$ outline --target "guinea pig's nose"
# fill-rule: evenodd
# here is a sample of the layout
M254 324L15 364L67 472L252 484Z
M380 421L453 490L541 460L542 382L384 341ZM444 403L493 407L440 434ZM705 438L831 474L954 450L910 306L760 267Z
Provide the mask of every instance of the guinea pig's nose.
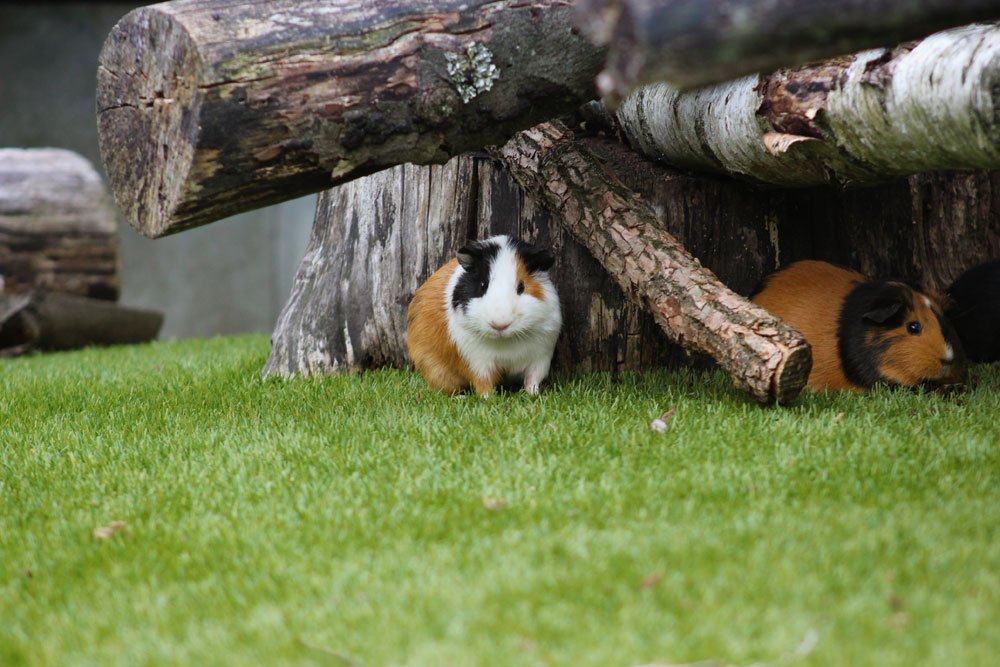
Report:
M497 331L504 331L510 326L511 322L502 322L490 321L489 323L491 327Z

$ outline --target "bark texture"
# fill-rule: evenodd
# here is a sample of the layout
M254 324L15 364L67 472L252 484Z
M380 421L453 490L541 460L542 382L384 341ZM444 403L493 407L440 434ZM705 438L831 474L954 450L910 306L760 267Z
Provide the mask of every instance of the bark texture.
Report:
M609 46L607 61L599 80L602 94L623 97L636 85L664 80L681 89L718 83L753 72L765 72L867 48L880 47L922 37L936 31L977 21L1000 19L1000 2L993 0L705 0L577 0L575 20L597 43Z
M627 99L616 115L630 143L646 155L680 167L720 172L772 185L805 186L829 183L857 185L879 182L895 176L938 170L1000 168L1000 24L979 24L938 33L918 43L895 48L869 51L806 67L742 79L684 94L664 83L641 88Z
M40 289L116 301L120 287L118 269L118 226L116 214L102 180L87 160L70 151L55 149L0 149L0 292L18 294Z
M503 140L537 121L571 111L595 95L593 81L604 55L571 26L569 0L387 0L371 3L337 0L180 0L136 9L121 20L106 40L98 71L98 129L102 157L117 202L131 224L147 236L163 236L246 210L301 196L400 163L443 163L453 155Z

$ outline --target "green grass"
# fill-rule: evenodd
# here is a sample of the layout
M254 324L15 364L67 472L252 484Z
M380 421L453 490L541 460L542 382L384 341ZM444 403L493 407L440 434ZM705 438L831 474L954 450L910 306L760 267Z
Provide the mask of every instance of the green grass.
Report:
M518 394L459 400L428 394L418 375L395 371L308 381L260 381L268 341L250 336L35 357L0 363L0 665L275 665L406 666L551 665L616 667L713 659L737 665L992 665L1000 654L1000 377L995 367L976 370L977 389L957 398L901 391L806 396L790 409L759 408L742 397L722 375L672 372L555 381L537 399ZM649 421L671 407L676 411L665 434L651 431ZM103 541L93 531L114 521L127 522L127 531ZM490 510L483 496L504 503Z

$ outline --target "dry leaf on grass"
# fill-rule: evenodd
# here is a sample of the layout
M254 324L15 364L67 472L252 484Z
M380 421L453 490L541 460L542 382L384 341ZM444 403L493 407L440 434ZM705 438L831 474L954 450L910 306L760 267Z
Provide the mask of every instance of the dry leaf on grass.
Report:
M662 572L657 569L645 577L640 583L640 589L647 590L655 587L661 582L664 576Z
M490 511L500 511L506 507L506 502L501 499L483 495L482 500L483 506Z
M94 538L100 540L109 540L119 533L127 534L129 529L128 524L123 521L113 521L105 526L99 527L94 529L93 534Z

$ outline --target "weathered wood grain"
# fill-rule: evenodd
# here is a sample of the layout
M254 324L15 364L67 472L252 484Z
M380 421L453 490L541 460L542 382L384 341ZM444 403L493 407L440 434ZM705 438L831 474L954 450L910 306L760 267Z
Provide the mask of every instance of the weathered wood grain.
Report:
M570 25L568 0L387 0L363 3L346 0L178 0L133 10L109 34L99 61L97 114L101 152L114 196L129 222L147 236L160 236L329 187L400 163L441 164L454 155L500 141L542 119L568 112L595 95L593 80L604 55Z
M75 153L59 149L0 149L0 292L12 294L25 293L38 289L116 301L120 290L118 258L118 228L117 217L102 180L88 161Z

